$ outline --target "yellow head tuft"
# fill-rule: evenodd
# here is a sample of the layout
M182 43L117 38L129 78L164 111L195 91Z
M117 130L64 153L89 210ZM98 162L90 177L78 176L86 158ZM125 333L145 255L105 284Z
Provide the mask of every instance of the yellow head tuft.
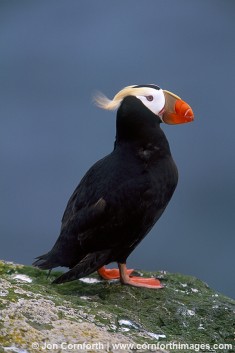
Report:
M111 100L101 93L99 92L94 98L94 100L98 107L99 107L106 110L113 110L118 109L123 99L128 96L145 95L146 93L146 88L144 87L137 87L134 85L130 86L128 86L124 88L117 93L112 100Z

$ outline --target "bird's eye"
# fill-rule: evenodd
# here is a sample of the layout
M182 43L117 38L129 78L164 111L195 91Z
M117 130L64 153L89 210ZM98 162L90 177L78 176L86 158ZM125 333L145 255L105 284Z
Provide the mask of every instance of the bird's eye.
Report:
M149 101L153 101L153 96L151 95L147 96L146 95L146 99Z

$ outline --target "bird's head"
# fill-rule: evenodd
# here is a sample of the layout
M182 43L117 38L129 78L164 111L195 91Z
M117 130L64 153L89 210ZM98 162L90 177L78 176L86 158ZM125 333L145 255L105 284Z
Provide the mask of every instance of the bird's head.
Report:
M162 122L169 124L180 124L190 122L194 120L194 115L191 107L178 96L168 91L162 89L156 85L152 84L147 85L136 85L128 86L124 88L116 94L112 100L101 94L98 94L95 99L98 106L104 109L112 110L118 109L125 97L133 96L140 100L148 109L160 118Z

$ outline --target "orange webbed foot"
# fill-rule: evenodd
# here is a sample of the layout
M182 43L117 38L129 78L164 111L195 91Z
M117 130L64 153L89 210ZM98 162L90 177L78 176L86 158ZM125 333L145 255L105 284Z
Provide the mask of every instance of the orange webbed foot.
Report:
M100 276L104 279L106 280L119 279L120 277L120 273L119 269L108 269L103 266L97 271ZM130 275L134 270L132 269L126 269L127 274Z
M121 283L127 285L131 285L131 286L148 288L153 289L158 289L163 288L163 286L159 280L155 278L146 278L142 277L130 276L129 275L127 271L126 266L125 264L119 264L120 278Z

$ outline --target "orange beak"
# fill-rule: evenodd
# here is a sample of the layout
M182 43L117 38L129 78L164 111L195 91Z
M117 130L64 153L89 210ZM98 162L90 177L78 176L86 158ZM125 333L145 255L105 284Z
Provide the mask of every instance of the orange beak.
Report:
M169 91L163 90L165 97L165 104L164 111L162 115L162 119L164 123L171 124L179 124L191 122L194 120L194 115L192 110L190 106L179 97Z

